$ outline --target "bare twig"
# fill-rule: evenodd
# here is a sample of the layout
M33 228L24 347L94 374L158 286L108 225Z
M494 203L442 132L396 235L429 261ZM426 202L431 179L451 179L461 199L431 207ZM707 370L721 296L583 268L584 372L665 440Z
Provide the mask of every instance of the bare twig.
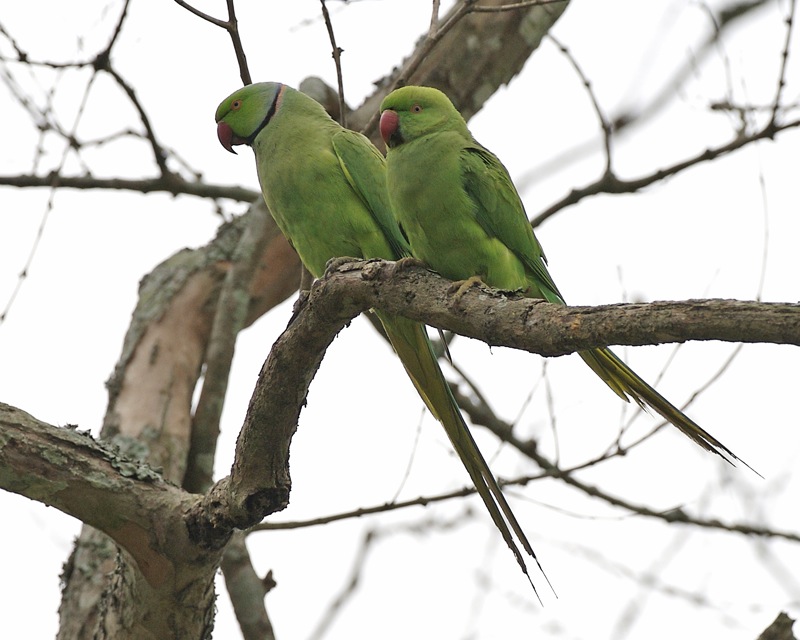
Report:
M243 85L250 85L252 81L241 37L238 28L238 22L235 15L234 0L226 0L227 4L229 17L227 29L230 35L236 56L241 78Z
M135 191L141 193L166 192L174 195L183 194L213 199L227 199L250 203L261 197L259 192L244 187L215 185L200 181L188 181L173 173L152 178L138 179L110 178L96 178L92 176L65 176L54 172L44 175L26 175L0 176L0 185L24 188L31 187L50 187L56 182L60 188L85 189L102 189Z
M613 495L597 487L579 480L573 475L578 467L562 470L545 457L538 454L531 456L531 448L521 441L511 438L506 441L544 467L544 471L507 480L497 480L502 487L522 486L549 477L559 479L589 496L603 501L610 505L638 515L660 520L669 524L684 524L709 529L716 529L740 534L779 539L800 543L800 532L784 530L744 523L727 523L715 518L704 518L690 515L680 508L665 510L654 510L644 505L638 504ZM263 522L253 527L249 531L293 530L318 526L353 519L452 500L475 494L476 490L470 486L459 490L438 494L422 496L407 501L386 503L304 520ZM506 435L509 429L506 424Z
M50 190L49 196L27 258L3 310L0 314L0 325L4 322L27 277L36 255L54 204L55 193L61 184L58 175L62 170L70 153L79 148L76 139L76 132L86 108L91 89L94 84L97 72L100 68L99 61L108 61L112 48L120 33L127 14L129 0L125 0L123 7L107 46L95 57L94 64L95 70L89 78L83 91L76 114L69 132L63 132L57 126L53 127L64 137L65 145L55 171L51 176L48 186ZM20 62L29 62L29 57L9 34L0 25L0 32L11 42ZM21 93L15 94L22 104L31 112L34 104ZM40 136L36 157L37 161L42 148L42 139L48 127L39 126ZM46 114L53 113L49 105L40 115L42 122L47 120ZM48 93L48 100L52 100L54 89ZM55 124L55 117L50 121Z
M537 226L561 210L580 201L589 196L604 193L618 194L623 193L634 193L650 185L680 173L701 163L711 161L734 152L755 141L774 138L777 133L799 127L800 119L782 123L770 122L756 132L739 136L727 143L716 147L711 147L689 158L639 178L626 180L620 179L614 174L605 174L594 182L584 187L574 189L563 198L546 209L532 219L533 226Z
M476 494L475 488L465 487L458 490L427 496L420 496L416 498L398 502L389 502L369 507L362 507L348 511L299 521L269 522L263 522L252 527L250 531L292 530L317 526L345 520L356 519L366 516L406 509L417 506L425 507L431 504L448 501ZM499 481L502 486L514 484L526 484L534 480L546 477L542 474L534 476L528 476L511 481Z
M428 533L433 530L440 531L449 531L461 525L471 516L471 512L467 511L448 520L440 520L428 518L421 522L384 529L371 528L363 534L362 541L353 560L350 572L344 583L339 589L338 593L330 603L309 637L313 640L320 640L325 637L338 616L343 610L348 601L356 594L365 568L367 558L376 543L380 538L402 532L415 534Z
M605 175L610 175L613 173L612 168L612 125L600 106L592 86L591 82L567 47L563 44L550 33L548 36L564 55L581 79L583 85L590 99L599 122L603 133L606 160Z
M320 0L324 20L332 49L332 57L334 61L336 70L339 102L339 122L343 127L347 127L346 120L346 116L347 112L344 94L343 79L341 63L341 55L343 51L336 43L332 22L326 4L325 0Z
M228 12L228 20L223 20L216 18L197 9L184 0L173 0L179 5L198 17L218 27L225 29L230 36L238 64L240 75L243 85L248 85L252 83L247 61L238 27L238 22L236 18L234 0L226 0Z
M146 137L150 144L153 152L154 159L162 175L166 176L173 174L167 165L167 155L160 143L156 138L155 132L150 122L150 119L143 105L139 100L133 87L111 66L107 66L104 70L113 78L126 94L138 113L145 130Z
M618 139L621 133L631 131L649 121L670 103L673 96L680 93L683 86L695 69L697 63L706 58L716 45L718 47L723 35L741 24L743 18L748 17L771 0L751 0L734 4L717 14L710 14L713 27L711 34L695 48L699 52L673 73L672 77L664 81L660 90L641 107L623 109L610 119L612 128ZM535 180L540 180L545 176L564 169L596 148L593 141L586 141L560 151L557 155L546 158L541 164L527 171L516 180L517 188L522 189ZM642 61L642 73L648 73L653 61L645 57ZM640 83L635 74L632 83L638 88ZM711 104L712 109L725 107ZM748 106L746 110L753 111L756 109ZM727 70L727 58L723 56Z
M781 104L782 95L786 84L786 71L788 62L788 58L794 22L794 17L797 3L796 0L791 0L788 13L785 19L786 29L786 37L784 46L781 55L781 62L777 88L772 110L771 119L771 123L776 123Z
M338 615L342 610L344 606L353 596L358 588L365 564L370 551L376 538L375 530L368 530L363 536L349 574L344 584L340 587L338 595L330 602L326 610L309 637L313 640L319 640L325 636Z
M473 6L469 12L476 13L484 12L487 13L508 11L522 8L526 8L538 6L542 6L567 2L569 0L523 0L519 2L510 3L492 7L480 6Z

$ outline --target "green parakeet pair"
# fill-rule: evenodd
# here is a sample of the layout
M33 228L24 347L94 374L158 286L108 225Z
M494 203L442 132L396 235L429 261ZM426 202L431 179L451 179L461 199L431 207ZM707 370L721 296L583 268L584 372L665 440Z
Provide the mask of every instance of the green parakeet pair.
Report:
M388 94L381 106L380 132L388 147L387 161L364 136L342 128L312 99L280 83L258 83L236 91L222 102L216 112L219 141L231 152L234 145L247 144L254 149L263 197L280 227L312 274L320 278L329 259L339 257L399 259L413 255L447 278L459 281L477 277L493 288L524 291L526 295L559 304L566 304L546 268L546 261L509 174L497 158L473 139L464 120L443 92L427 87L405 87ZM378 311L379 317L403 365L427 407L443 426L494 522L530 581L527 566L515 540L539 565L532 548L473 439L441 371L423 325ZM579 352L581 357L612 390L627 402L632 397L641 407L650 406L705 449L738 460L730 450L655 391L607 348Z
M363 135L345 129L333 120L317 102L292 88L278 83L258 83L240 89L224 100L216 111L218 139L231 152L234 145L247 144L254 150L263 196L278 225L294 247L307 269L316 277L322 276L327 262L336 257L399 259L411 256L410 247L400 231L391 209L386 183L385 159ZM531 580L524 557L517 544L538 563L534 551L470 433L436 358L424 325L402 317L376 311L395 350L426 406L441 423L493 520L526 576Z

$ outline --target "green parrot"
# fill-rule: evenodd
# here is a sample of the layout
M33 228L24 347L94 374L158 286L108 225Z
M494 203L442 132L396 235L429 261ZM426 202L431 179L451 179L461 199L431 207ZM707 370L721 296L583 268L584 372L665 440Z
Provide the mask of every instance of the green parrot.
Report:
M381 104L380 133L387 146L387 181L392 206L402 231L409 240L413 255L446 278L468 282L475 278L496 289L524 291L524 295L563 305L565 301L548 271L546 258L528 220L521 200L506 169L495 155L474 140L463 118L445 94L431 87L407 86L389 93ZM703 448L719 455L727 461L740 460L732 451L679 410L643 380L608 348L579 351L580 358L625 402L632 398L642 408L649 406Z
M394 260L410 257L410 247L401 233L389 204L384 156L362 135L343 128L313 99L283 84L267 82L250 85L235 92L222 102L216 111L217 133L222 146L233 153L233 145L247 144L254 150L259 180L265 201L279 226L313 276L321 277L329 260L336 257L375 258ZM376 311L395 350L426 406L441 423L497 527L533 587L533 582L514 536L542 570L538 559L469 431L436 358L424 325L402 317Z

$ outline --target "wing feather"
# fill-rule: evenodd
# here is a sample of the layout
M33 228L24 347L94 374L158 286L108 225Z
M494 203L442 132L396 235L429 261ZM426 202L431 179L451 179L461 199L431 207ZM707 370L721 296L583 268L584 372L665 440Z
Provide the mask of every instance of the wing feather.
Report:
M346 129L333 135L332 143L344 175L383 232L396 254L395 258L410 256L411 250L397 223L392 211L385 182L386 177L385 160L378 150L362 134ZM384 184L380 184L377 180L384 180Z
M530 225L521 200L506 169L496 156L478 144L474 143L463 148L462 155L462 178L465 190L475 203L475 218L488 235L499 240L514 253L525 266L537 286L548 301L564 304L564 300L547 269L545 255Z

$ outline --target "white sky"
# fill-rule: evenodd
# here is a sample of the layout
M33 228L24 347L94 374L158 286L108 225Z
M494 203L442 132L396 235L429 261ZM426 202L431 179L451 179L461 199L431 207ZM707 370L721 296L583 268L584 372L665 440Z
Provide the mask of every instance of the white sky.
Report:
M261 574L272 568L279 584L266 601L279 638L310 638L332 599L347 582L365 528L385 533L371 550L357 591L324 637L609 638L719 637L753 640L782 608L800 615L799 545L683 528L632 516L549 481L512 492L513 505L560 596L539 606L477 499L314 529L253 535L249 545ZM708 297L752 299L757 295L766 245L765 300L797 301L800 182L797 178L799 134L790 132L631 196L591 197L537 228L555 279L571 303L582 304ZM98 430L106 404L104 384L116 362L141 277L177 250L207 244L220 222L210 203L189 197L58 191L35 260L0 332L0 399L49 422ZM293 502L275 521L312 517L371 505L459 488L467 482L441 430L427 414L392 353L362 318L337 338L315 380L292 447ZM746 345L725 375L692 405L690 414L767 478L717 463L674 430L665 430L632 454L581 474L582 480L655 510L682 506L692 514L800 532L798 479L797 352L793 347ZM134 87L164 145L175 150L211 182L258 187L250 152L229 157L216 141L213 116L217 103L240 84L232 50L225 34L167 2L134 4L112 61ZM544 44L510 86L498 92L470 124L477 138L500 156L520 185L531 216L601 174L602 156L595 152L561 170L545 170L562 151L590 139L600 149L596 117L580 80L551 42ZM607 115L643 104L693 53L710 26L703 8L682 0L577 2L569 8L553 32L579 61ZM621 177L638 177L730 138L730 117L708 113L708 104L732 94L741 103L770 104L778 75L787 3L781 1L734 30L651 125L631 132L616 144L615 166ZM58 574L79 527L74 519L15 495L0 494L5 520L0 542L7 551L0 593L2 629L26 628L26 638L53 637L57 628ZM297 83L311 74L336 82L329 45L316 0L240 4L238 16L254 79ZM345 90L353 106L408 52L429 23L429 2L377 1L330 3L338 44L344 48ZM518 433L536 438L549 456L554 446L540 358L458 338L452 350L503 418L518 419ZM547 362L561 460L566 466L596 456L613 440L622 422L632 415L574 356ZM90 55L104 45L119 3L16 3L0 23L34 59L70 60ZM217 474L225 476L252 385L271 344L289 318L288 302L241 335L224 415ZM5 306L29 253L50 195L47 190L0 189L0 309ZM658 387L679 406L717 371L735 345L694 343L681 347ZM6 124L0 175L31 172L37 133L3 84L0 106ZM107 78L99 77L78 131L87 139L139 125L130 108ZM154 171L144 144L125 142L89 151L83 157L96 176L150 177ZM56 100L62 125L70 127L89 73L66 72L58 79ZM476 435L497 474L507 478L534 468L477 428ZM642 376L654 382L675 348L617 349ZM10 69L40 105L54 74ZM456 528L421 533L407 529L425 517L446 522L469 508L474 517ZM225 592L220 590L216 638L238 637ZM794 34L785 102L797 102L800 42ZM64 148L50 142L38 170L45 173L59 164ZM644 434L654 421L641 414L633 434ZM66 173L82 172L82 165L68 155ZM8 42L0 38L0 53L11 55ZM223 2L199 5L219 13Z

